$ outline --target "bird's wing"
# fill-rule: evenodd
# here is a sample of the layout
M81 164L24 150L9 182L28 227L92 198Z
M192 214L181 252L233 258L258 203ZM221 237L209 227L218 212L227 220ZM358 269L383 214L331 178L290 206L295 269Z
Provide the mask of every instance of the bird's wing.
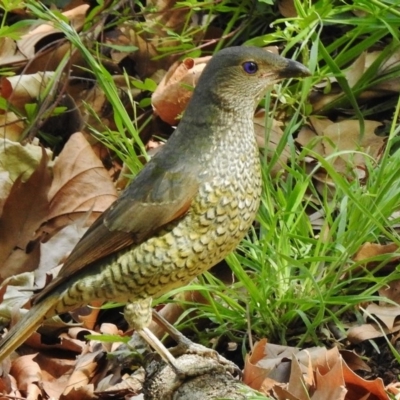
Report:
M196 175L192 168L175 167L171 168L162 168L155 160L150 162L117 200L95 221L75 247L57 276L43 291L36 296L35 302L43 298L58 285L67 280L86 266L133 244L139 244L152 235L165 225L183 216L188 210L198 190L198 183Z

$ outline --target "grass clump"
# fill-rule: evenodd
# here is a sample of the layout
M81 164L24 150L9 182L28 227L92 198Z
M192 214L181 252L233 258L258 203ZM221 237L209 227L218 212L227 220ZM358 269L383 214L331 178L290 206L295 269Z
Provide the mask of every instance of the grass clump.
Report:
M293 115L285 120L286 130L273 158L264 164L264 186L261 206L256 225L234 254L230 255L227 260L235 276L234 283L229 287L209 273L202 278L202 285L190 285L187 289L200 290L210 303L191 305L196 314L211 319L215 324L208 335L203 333L205 341L210 335L223 336L243 343L266 336L270 341L297 345L331 343L345 338L348 323L355 322L360 304L381 301L393 304L390 300L380 297L378 291L400 277L398 269L393 267L390 273L379 272L393 259L393 253L374 257L375 267L366 269L366 261L356 261L355 256L363 244L368 242L384 244L393 242L399 244L397 211L398 207L400 155L397 149L399 128L398 121L400 104L396 92L389 93L377 108L375 101L365 100L362 95L380 83L389 81L399 74L398 64L382 73L383 67L393 53L399 49L399 8L389 2L355 2L351 5L340 2L318 2L294 1L297 17L277 19L273 24L275 31L247 39L246 44L257 45L273 44L284 45L283 54L297 57L313 70L314 75L300 83L283 84L277 89L276 98L285 100L286 115ZM366 154L365 179L348 178L336 170L331 160L347 152L339 152L327 158L310 148L298 148L293 141L302 125L306 124L310 115L328 116L333 120L353 119L358 121L361 138L364 133L366 119L389 120L386 130L389 136L383 155L377 161ZM364 54L381 49L376 59L353 82L346 73L351 64ZM341 90L337 97L317 109L308 94L320 82L325 82L324 94L330 94L337 83ZM291 149L291 161L283 173L274 179L268 174L287 142ZM330 185L321 184L315 177L321 169L326 172ZM309 156L316 161L311 171L304 163ZM271 106L267 97L266 110L276 109L275 115L282 106ZM315 224L309 216L319 215L319 224ZM349 154L363 154L363 148Z

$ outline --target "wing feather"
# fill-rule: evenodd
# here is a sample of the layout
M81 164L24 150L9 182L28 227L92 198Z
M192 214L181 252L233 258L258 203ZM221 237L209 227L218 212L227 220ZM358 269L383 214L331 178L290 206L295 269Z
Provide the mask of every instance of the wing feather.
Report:
M184 168L175 165L160 167L156 157L138 174L137 177L117 200L95 221L75 247L56 278L35 298L35 302L43 298L60 284L67 280L87 266L111 254L135 244L139 244L155 233L165 225L174 220L182 217L188 210L198 191L198 183L195 168Z

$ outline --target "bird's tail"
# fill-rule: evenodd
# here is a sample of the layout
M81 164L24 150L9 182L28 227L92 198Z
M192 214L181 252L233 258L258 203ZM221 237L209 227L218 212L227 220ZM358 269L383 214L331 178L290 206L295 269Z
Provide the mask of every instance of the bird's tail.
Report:
M10 330L0 342L0 361L2 361L27 340L34 331L40 326L43 321L45 316L49 313L58 301L58 297L53 295L47 297L31 308Z

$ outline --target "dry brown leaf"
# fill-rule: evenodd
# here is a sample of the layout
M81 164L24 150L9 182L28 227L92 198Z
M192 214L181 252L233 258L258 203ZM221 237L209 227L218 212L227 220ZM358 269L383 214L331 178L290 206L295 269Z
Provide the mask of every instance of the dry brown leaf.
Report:
M275 395L276 396L278 400L300 400L300 399L293 395L286 389L278 385L276 385L273 390Z
M54 176L53 183L49 192L50 210L48 216L49 221L43 229L50 234L55 230L67 225L84 214L92 214L87 222L89 225L116 200L117 196L116 190L107 172L100 161L94 153L87 141L81 133L77 133L71 136L54 165Z
M21 177L22 182L25 182L38 167L43 156L43 152L42 148L33 144L20 145L22 144L6 139L1 141L0 148L0 216L1 214L6 200L9 195L12 186L19 177ZM53 158L50 151L46 151L49 159Z
M36 354L32 354L19 357L14 360L11 367L10 374L16 378L18 382L18 387L20 390L27 391L30 384L34 383L35 384L41 382L42 377L41 370L38 364L33 360L36 356Z
M7 388L10 388L11 389L5 393L9 393L10 396L15 396L15 399L19 399L22 398L22 394L21 393L18 389L18 385L16 380L13 376L9 375L7 375L8 381L9 381L9 385L6 385ZM10 400L10 397L6 396L2 397L1 396L1 400ZM2 381L4 382L5 379L3 377Z
M24 184L21 177L16 180L4 205L3 213L0 219L0 260L2 260L0 274L1 280L13 275L28 271L31 271L37 267L40 251L37 239L37 234L40 227L45 219L48 209L47 195L51 181L51 176L47 167L48 159L46 154L43 150L42 160L37 168Z
M9 370L11 366L11 362L8 358L8 362L10 365L7 365L5 369L4 367L4 363L3 362L0 368L0 398L2 400L5 398L1 395L3 393L9 393L14 389L13 386L12 381L13 377L8 374ZM16 396L16 394L12 392L12 395Z
M68 382L69 377L74 366L76 360L64 359L53 356L49 356L45 355L41 352L36 356L34 360L40 366L42 380L41 380L40 384L43 388L45 392L50 398L57 399L60 397Z
M316 132L310 126L304 125L301 129L295 141L304 147L311 149L318 154L324 155L324 148L322 142L322 137L316 134ZM311 159L307 162L312 163L316 160Z
M385 297L391 300L400 304L400 280L396 280L388 283L387 286L382 287L379 291L379 295L383 297Z
M27 398L47 398L46 395L55 399L61 398L66 399L99 398L94 395L94 388L107 372L108 382L103 384L103 390L108 389L111 383L121 379L117 370L107 371L107 365L103 345L95 340L87 343L80 342L81 346L76 349L80 355L77 360L59 358L59 355L70 353L68 346L59 347L63 352L48 351L56 346L47 346L40 344L40 348L48 350L31 356L20 357L14 361L13 367L8 378L8 386L5 379L0 379L0 387L4 383L4 392L10 395L16 393L17 384L14 389L11 383L15 376L18 380L18 388L24 391L28 391ZM60 336L65 344L67 337L73 336L77 337L96 333L78 328L73 328ZM119 330L111 324L107 324L101 329L110 333L115 333ZM32 337L40 341L39 334L35 333ZM32 345L32 340L28 340L27 345ZM41 397L32 397L39 393ZM115 397L119 392L110 395ZM78 342L77 338L72 340ZM132 394L132 390L127 390Z
M382 124L378 121L364 120L364 132L361 134L359 122L355 120L346 120L335 123L325 118L310 118L311 125L314 129L314 131L307 127L303 128L299 136L296 141L304 147L309 147L318 153L334 166L336 171L346 176L350 179L364 179L366 176L367 157L369 161L368 164L378 160L382 152L386 139L375 134L376 128ZM319 179L323 182L327 175L320 172L321 176ZM317 179L317 174L313 176Z
M369 53L364 52L354 61L350 67L343 72L343 73L349 85L352 89L363 76L374 61L381 55L382 51L374 51ZM400 79L397 77L391 77L390 79L381 81L373 87L361 93L359 97L362 101L378 98L393 93L398 93L400 90ZM317 112L332 102L343 94L342 89L338 87L336 78L331 78L329 84L332 87L330 93L325 94L320 91L315 91L311 97L314 109ZM374 78L376 79L383 76L399 65L400 61L400 51L396 50L391 53L389 58L384 61L379 67L377 72ZM317 85L317 89L325 89L329 85L326 81Z
M322 374L317 368L316 375L316 390L313 394L311 398L313 400L344 400L348 391L346 388L345 382L343 374L343 366L340 357L334 364L326 374Z
M361 151L369 155L376 161L386 141L385 137L380 137L375 134L376 127L383 125L380 123L382 122L366 120L364 121L365 129L362 135L361 134L359 122L355 120L347 120L331 124L323 130L323 135L332 141L324 141L325 153L328 156L340 151ZM339 157L346 162L346 166L350 163L356 166L365 166L365 156L361 154L348 155L342 155Z
M21 118L17 116L14 112L7 112L3 114L0 112L0 137L6 139L16 142L20 140L21 136L24 131L24 125Z
M309 117L309 121L316 134L319 136L323 136L324 134L323 132L331 125L335 123L327 118L312 115Z
M365 397L366 399L383 400L389 400L386 394L381 380L368 381L361 378L351 370L343 360L336 347L326 352L325 360L319 356L319 360L317 366L313 360L313 366L317 369L316 388L316 393L314 393L319 395L315 399L327 399L325 400L346 398L346 400L360 400L365 393L372 393L371 397ZM348 392L344 398L345 389ZM343 379L345 386L343 388ZM314 395L310 398L314 399Z
M102 323L99 330L100 332L100 333L108 335L117 335L121 334L121 332L115 324L109 323Z
M121 30L129 39L131 44L139 48L138 50L131 54L130 57L137 66L138 73L139 77L144 78L152 75L161 69L165 70L169 60L165 60L158 58L157 47L156 41L146 40L146 37L139 35L141 34L133 29L130 21L128 26L118 26Z
M45 350L49 351L58 349L64 351L80 354L85 345L85 343L80 340L71 338L66 332L59 334L58 338L59 342L54 344L47 344L43 343L41 334L35 331L25 342L25 344L37 350ZM41 332L45 332L47 336L51 337L55 337L55 331L59 333L60 327L59 325L55 330L47 326L48 321L45 321L44 325L40 329ZM65 327L68 324L64 323Z
M364 399L379 400L389 400L385 396L381 380L366 381L358 377L350 368L343 359L337 348L327 350L322 347L317 347L299 351L295 348L269 345L265 339L256 345L254 354L246 359L246 364L244 372L245 383L252 383L254 388L260 390L266 394L271 393L271 387L276 396L280 400L292 399L297 400L345 400L359 400L365 397L357 397L356 393L364 394L371 392L371 396ZM368 370L368 366L354 353L347 352L346 356L351 363L353 368ZM274 372L280 367L280 363L285 363L286 376ZM268 361L269 357L273 357L272 363ZM263 372L262 363L267 366ZM290 374L287 368L290 364ZM291 358L287 357L291 352ZM249 365L251 360L253 364Z
M10 321L12 326L20 317L19 311L29 300L34 293L34 272L27 272L16 275L14 275L4 281L1 286L1 298L0 307L1 323L6 326Z
M178 59L179 55L178 52L167 57L159 57L158 47L171 47L181 44L179 40L169 35L170 30L176 34L179 35L184 27L188 28L187 22L187 11L185 7L176 6L177 0L152 0L146 5L150 8L157 11L153 13L150 12L145 14L146 24L147 30L141 30L133 29L130 20L125 26L121 25L119 26L122 31L126 30L125 34L130 40L131 44L139 48L130 55L135 64L135 69L137 70L139 77L143 78L151 76L159 69L164 69ZM149 38L148 34L151 30L151 37Z
M267 376L269 372L266 368L258 367L257 362L264 358L265 354L265 346L267 343L267 339L262 339L254 345L253 351L249 354L246 354L245 361L245 365L243 375L243 382L255 389L260 388L264 380Z
M74 370L71 375L66 388L63 393L61 398L66 399L70 398L70 393L76 391L79 393L83 393L85 396L89 395L89 396L93 395L94 389L93 385L90 385L89 383L95 374L98 367L99 361L103 358L105 354L103 350L99 350L97 351L81 355L78 358ZM75 397L77 393L74 393L72 398L76 398Z
M345 72L345 76L347 80L350 87L351 88L353 88L363 75L365 71L366 58L367 54L368 53L364 52L360 54L360 55L351 65Z
M371 368L353 351L345 350L340 350L340 354L343 358L346 364L354 371L363 370L361 371L366 371L370 372Z
M396 253L398 250L398 245L394 243L386 244L388 245L383 245L376 243L365 242L359 249L354 257L354 261L358 262L382 255L393 253ZM394 260L397 260L400 256L398 257L394 257Z
M40 247L38 241L32 241L28 245L28 247L33 249L28 251L23 249L15 248L1 267L2 271L5 271L8 278L10 273L15 274L21 274L27 271L30 272L36 270L39 263L40 257ZM0 280L5 277L1 277L2 272L0 274Z
M257 390L262 386L263 382L266 378L273 379L277 382L283 382L290 376L290 361L293 355L298 353L300 350L292 347L268 344L266 339L263 339L256 343L250 356L246 354L243 378L244 383Z
M280 0L278 3L278 7L281 14L286 18L297 17L298 15L294 4L294 0Z
M395 324L390 330L384 326L378 327L376 324L373 323L369 324L365 324L349 328L347 332L347 338L351 343L356 344L363 342L363 341L381 337L388 334L400 331L400 323Z
M41 72L34 74L25 74L2 79L0 87L2 97L7 100L10 106L18 110L22 115L26 115L26 105L32 103L37 104L40 109L41 117L45 118L40 126L41 131L49 135L58 137L66 140L70 135L80 130L83 124L81 115L72 97L66 93L60 93L57 85L53 85L51 90L43 100L43 94L48 88L51 83L60 79L60 76L56 76L54 72ZM0 123L3 127L4 132L10 140L20 140L20 137L26 127L13 114L9 112L1 116ZM25 142L32 140L35 134L36 130L30 130L29 134L23 138ZM58 114L49 114L55 107L59 107L64 111ZM61 147L61 143L57 146Z
M92 384L87 384L89 385L81 386L78 388L74 388L66 394L62 394L60 398L60 400L85 400L98 399L97 395L95 395L94 390L94 385Z
M87 308L88 313L83 315L79 314L77 317L80 323L81 321L83 325L82 327L88 329L92 329L95 327L100 310L101 305L105 302L102 301L94 301L90 303L91 308Z
M39 72L35 74L29 74L17 75L10 77L3 77L1 84L1 91L0 93L3 98L7 99L10 104L21 112L25 112L25 104L35 102L37 99L55 76L55 72Z
M372 314L379 318L379 320L383 322L389 330L393 329L395 323L395 319L400 315L400 306L396 306L387 304L379 304L372 303L367 306L366 310L367 314Z
M41 52L39 50L53 42L56 46L60 38L65 37L62 33L49 24L43 24L38 27L36 26L29 32L24 35L16 42L8 38L0 39L0 66L12 65L14 68L16 65L21 66L30 62L25 68L25 74L34 73L45 70L55 70L59 65L65 55L70 49L70 44L66 43L56 48L51 48ZM64 15L77 30L80 30L84 22L86 12L89 7L87 4L82 4L74 9L64 12ZM73 55L70 63L75 63L80 56Z
M38 42L45 38L47 44L57 40L60 38L60 31L54 28L51 23L44 23L21 37L21 39L17 41L17 45L20 52L29 60L35 56L38 50ZM70 24L78 31L81 29L85 21L85 16L89 6L88 4L83 4L71 10L62 13L69 21Z
M45 243L40 243L40 259L39 264L35 272L35 286L38 288L43 288L48 280L48 275L52 274L54 277L58 270L56 267L62 264L86 231L87 229L84 225L86 221L85 217L77 220L59 231L54 235Z
M351 327L347 332L347 338L351 343L356 344L363 342L363 341L380 337L383 335L380 329L376 325L372 324L364 324L359 326Z
M398 399L398 395L400 394L400 382L395 382L390 384L386 387L386 391L393 395L397 395L396 399Z
M362 378L356 374L343 362L342 364L343 376L346 384L346 388L348 388L348 393L345 400L358 400L364 398L370 400L390 400L388 394L386 393L382 379L378 378L374 380L366 380Z
M26 61L26 58L17 48L16 42L12 39L8 37L0 37L0 65L14 65Z
M290 377L287 391L292 395L293 395L300 400L309 400L309 390L314 384L314 379L310 359L308 359L307 365L301 364L293 354L291 366Z
M383 96L389 93L398 93L400 90L400 80L398 76L397 76L387 80L383 80L373 87L360 95L360 99L371 99ZM383 76L389 72L393 69L399 66L400 62L400 51L396 50L390 54L390 57L383 62L380 66L378 70L377 77ZM370 52L366 55L365 66L368 69L374 61L381 55L382 51L374 51Z
M211 57L194 58L187 58L181 62L177 62L172 65L158 86L156 90L152 95L151 99L153 108L160 118L171 125L175 125L178 121L178 117L183 113L193 93L187 86L195 87L202 72L205 66Z
M262 393L272 393L275 387L278 386L283 389L287 386L280 383L275 380L268 377L266 377L262 382L260 388L259 386L259 391Z
M397 255L398 251L398 246L393 243L383 245L376 243L365 242L359 249L353 259L358 263L351 268L352 274L363 270L377 272L375 271L379 266L379 273L391 273L396 269L398 262L400 256ZM391 281L389 284L380 290L389 290L392 283ZM386 295L382 294L380 295L384 296Z
M63 333L69 337L67 338L70 338L84 342L85 340L85 336L92 334L96 334L97 333L86 328L79 326L74 326L70 328L69 328L67 333Z

